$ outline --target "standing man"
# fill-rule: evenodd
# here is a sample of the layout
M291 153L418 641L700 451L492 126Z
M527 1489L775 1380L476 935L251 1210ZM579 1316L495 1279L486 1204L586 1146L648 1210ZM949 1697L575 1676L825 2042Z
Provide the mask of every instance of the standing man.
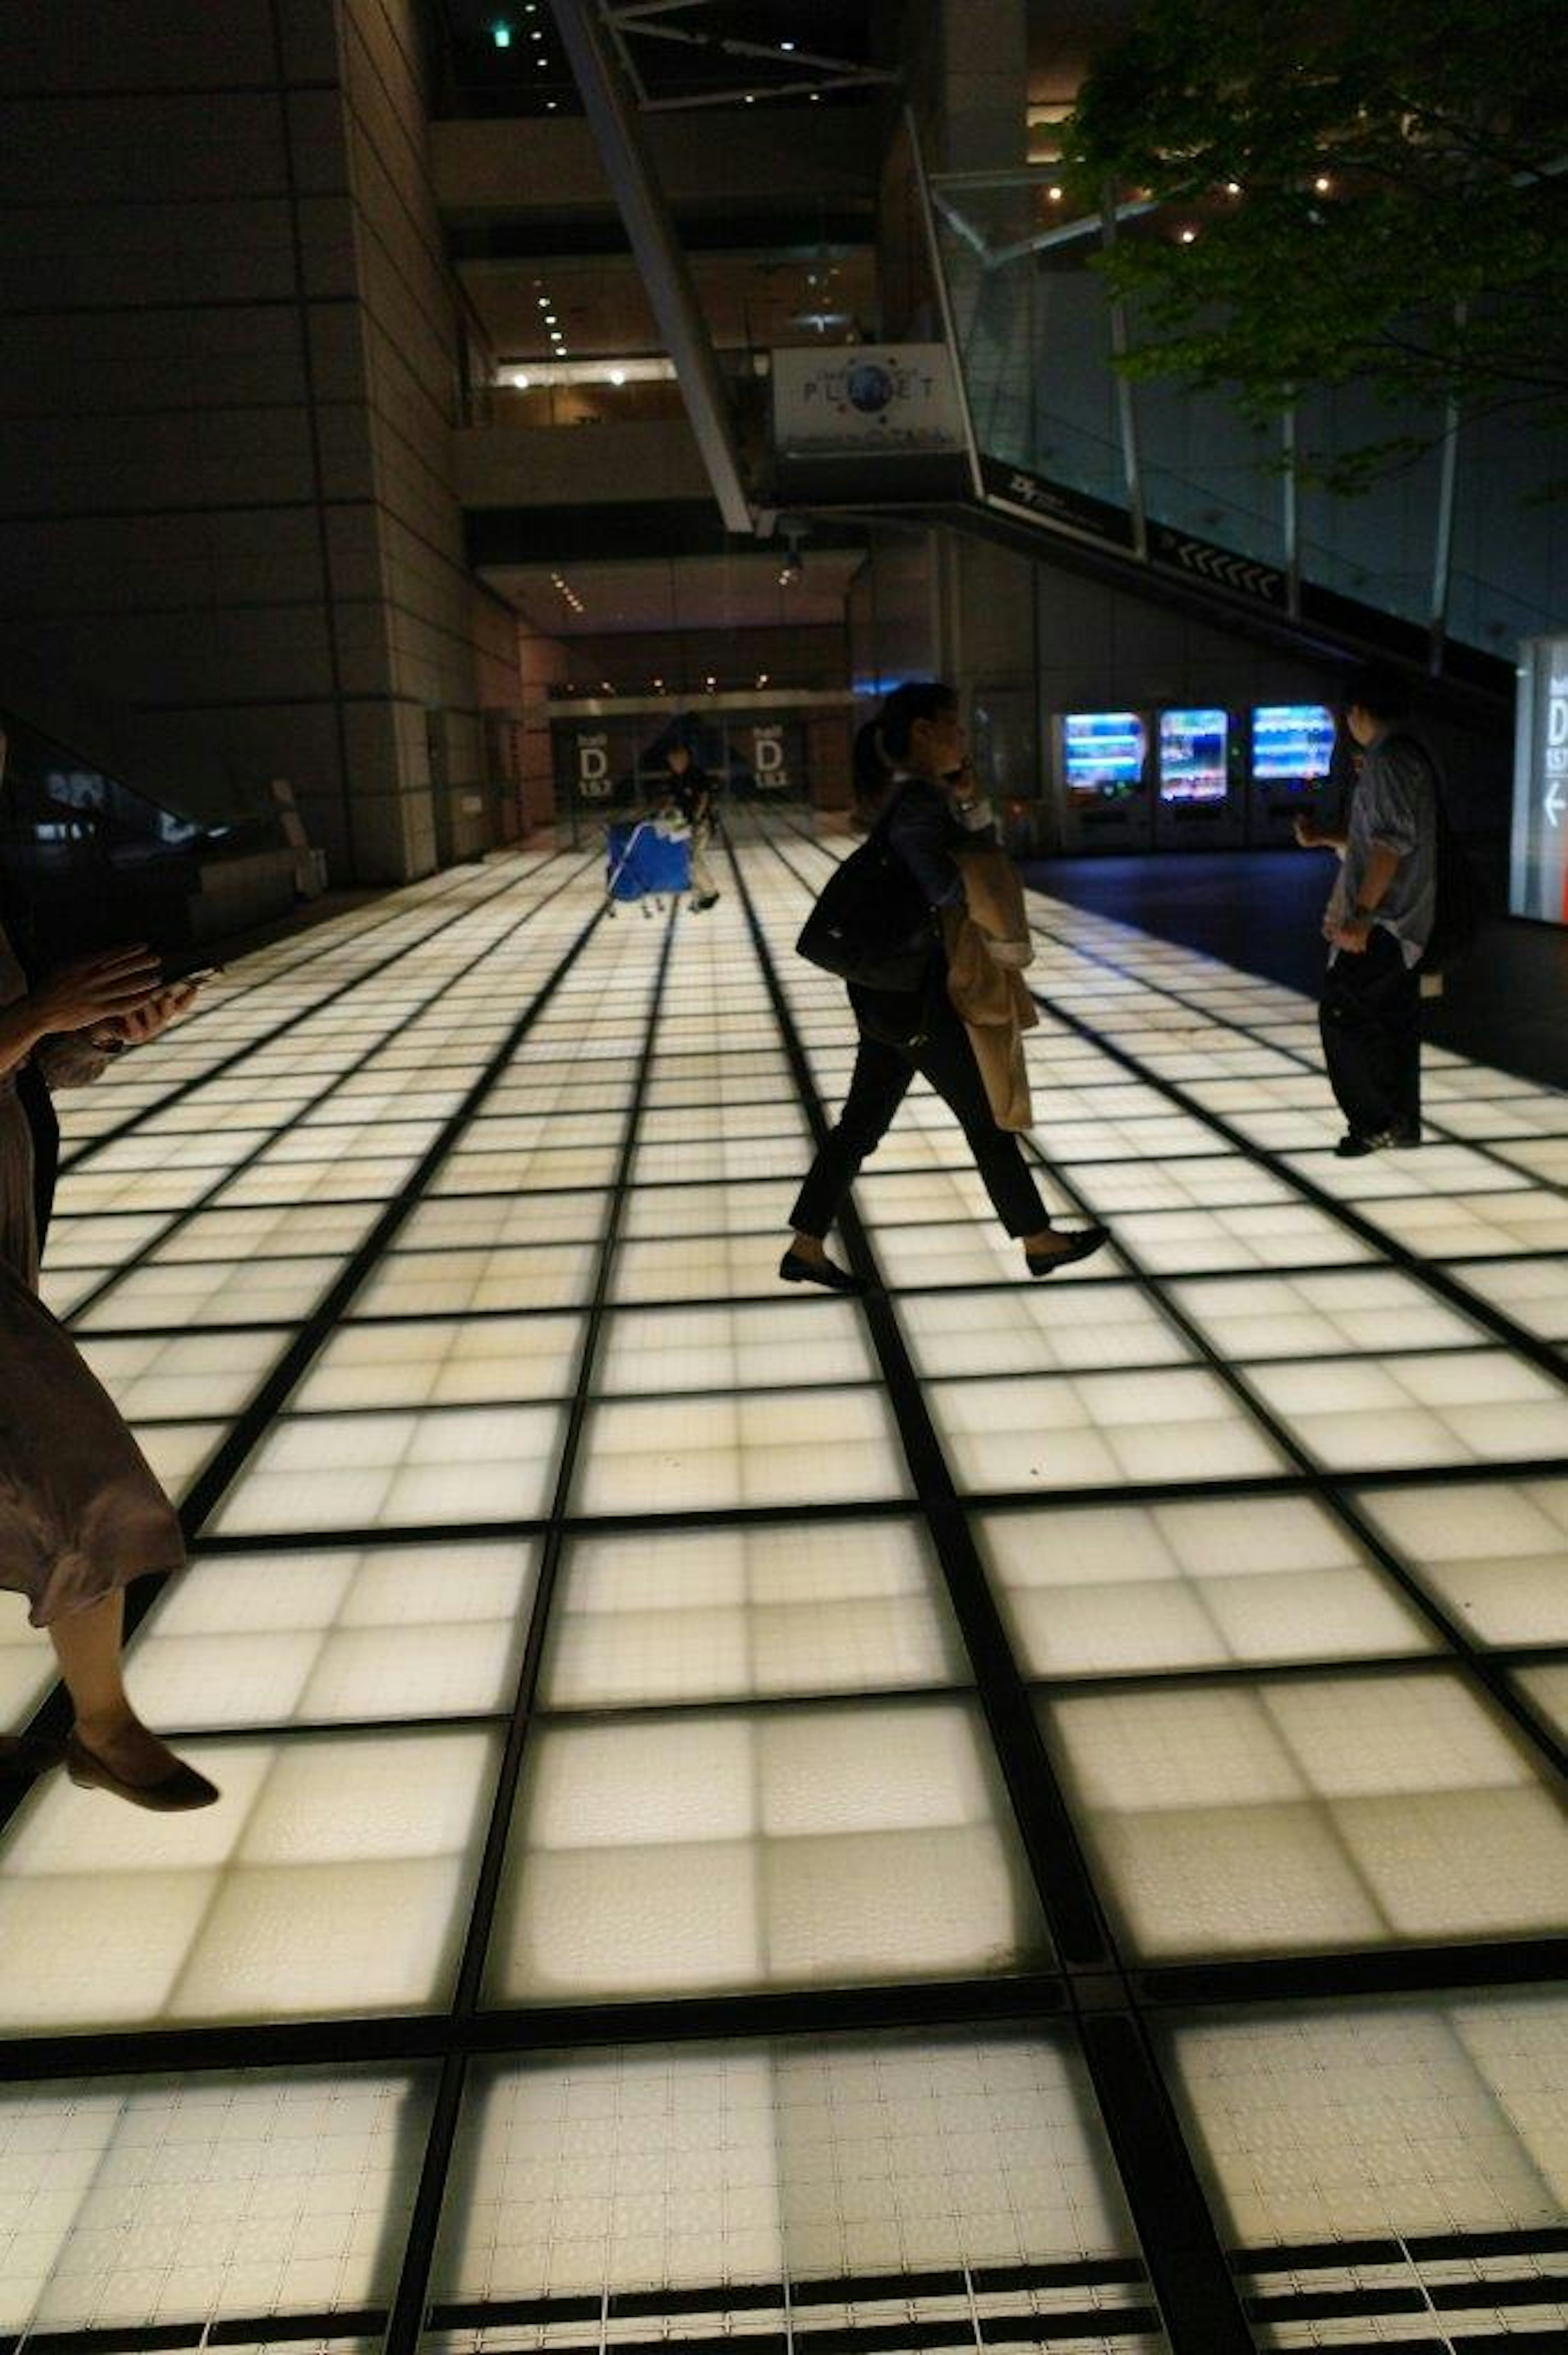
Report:
M1369 664L1347 679L1342 704L1347 730L1361 754L1359 774L1340 831L1327 830L1304 815L1296 821L1297 839L1305 847L1330 847L1340 852L1341 867L1322 921L1330 953L1320 1004L1320 1028L1330 1081L1348 1126L1334 1150L1341 1159L1420 1144L1420 984L1416 968L1430 935L1436 910L1437 790L1434 762L1410 730L1409 694L1397 674Z
M694 913L711 909L720 896L707 856L712 838L713 799L711 783L705 772L694 765L689 747L678 741L671 745L666 755L671 796L690 826L691 871L694 892L691 906Z

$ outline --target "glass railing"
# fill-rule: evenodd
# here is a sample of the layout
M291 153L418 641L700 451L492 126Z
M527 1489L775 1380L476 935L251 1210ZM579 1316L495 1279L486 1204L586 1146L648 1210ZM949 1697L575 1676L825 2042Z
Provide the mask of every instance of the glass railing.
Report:
M1135 305L1114 306L1097 262L1105 237L1100 218L1069 218L1060 186L1047 166L989 177L934 176L929 184L934 239L978 455L1128 513L1133 484L1156 556L1168 553L1171 536L1189 537L1221 555L1193 567L1224 581L1227 554L1269 568L1277 599L1292 579L1426 631L1436 619L1457 643L1511 660L1518 639L1560 623L1568 607L1568 564L1555 509L1537 491L1563 466L1542 433L1502 418L1460 429L1447 503L1442 421L1392 413L1362 387L1312 390L1298 406L1294 445L1306 463L1293 468L1284 427L1256 429L1222 390L1192 392L1170 380L1121 378L1114 363L1118 347L1138 349L1140 324ZM1425 445L1394 456L1363 492L1329 490L1311 461L1403 437ZM1128 205L1118 234L1143 235L1143 206Z

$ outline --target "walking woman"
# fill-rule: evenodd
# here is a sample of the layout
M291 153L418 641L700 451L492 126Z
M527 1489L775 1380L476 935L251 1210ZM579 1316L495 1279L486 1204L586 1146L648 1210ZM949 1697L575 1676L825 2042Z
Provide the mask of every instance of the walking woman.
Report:
M849 995L861 1036L851 1084L840 1118L816 1156L791 1211L792 1240L780 1263L780 1277L851 1293L863 1289L860 1280L828 1258L823 1243L860 1167L882 1139L916 1072L924 1076L959 1119L997 1213L1008 1233L1021 1241L1028 1273L1040 1278L1099 1249L1109 1238L1099 1224L1065 1234L1054 1229L1015 1136L997 1124L967 1030L948 997L939 925L933 922L929 967L921 986L909 992L876 991L851 985ZM963 812L969 799L964 736L952 687L935 681L906 684L890 694L883 709L877 731L892 780L883 822L885 840L935 911L962 900L964 886L954 851L995 844L991 828L966 826Z
M75 1724L64 1751L71 1779L160 1812L206 1806L219 1796L212 1784L177 1758L133 1713L121 1674L124 1585L140 1573L175 1569L185 1559L179 1522L125 1423L68 1336L37 1296L38 1241L32 1130L16 1085L27 1067L56 1087L94 1079L112 1054L154 1037L191 1003L194 989L161 986L157 959L143 946L96 955L62 968L31 990L5 931L0 928L0 1585L28 1596L30 1624L48 1632L74 1706ZM26 1771L55 1759L41 1744L0 1742L0 1768Z

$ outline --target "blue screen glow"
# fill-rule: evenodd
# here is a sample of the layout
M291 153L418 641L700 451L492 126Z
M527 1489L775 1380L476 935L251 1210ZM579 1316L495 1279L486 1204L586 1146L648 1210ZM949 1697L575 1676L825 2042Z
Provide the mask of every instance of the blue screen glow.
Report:
M1308 704L1258 707L1253 712L1253 774L1261 783L1308 783L1328 776L1336 738L1333 714L1325 707Z
M1069 791L1101 797L1135 791L1141 783L1147 742L1145 726L1139 715L1129 712L1068 713L1063 718L1065 779Z

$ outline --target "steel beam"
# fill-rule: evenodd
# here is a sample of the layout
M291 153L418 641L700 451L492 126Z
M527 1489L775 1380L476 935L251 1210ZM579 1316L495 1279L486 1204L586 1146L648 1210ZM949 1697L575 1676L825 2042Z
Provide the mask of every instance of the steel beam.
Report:
M614 48L611 32L595 0L555 0L556 24L666 350L673 363L698 447L726 530L751 536L756 525L744 484L738 444L724 381L683 250L643 143L638 113Z

